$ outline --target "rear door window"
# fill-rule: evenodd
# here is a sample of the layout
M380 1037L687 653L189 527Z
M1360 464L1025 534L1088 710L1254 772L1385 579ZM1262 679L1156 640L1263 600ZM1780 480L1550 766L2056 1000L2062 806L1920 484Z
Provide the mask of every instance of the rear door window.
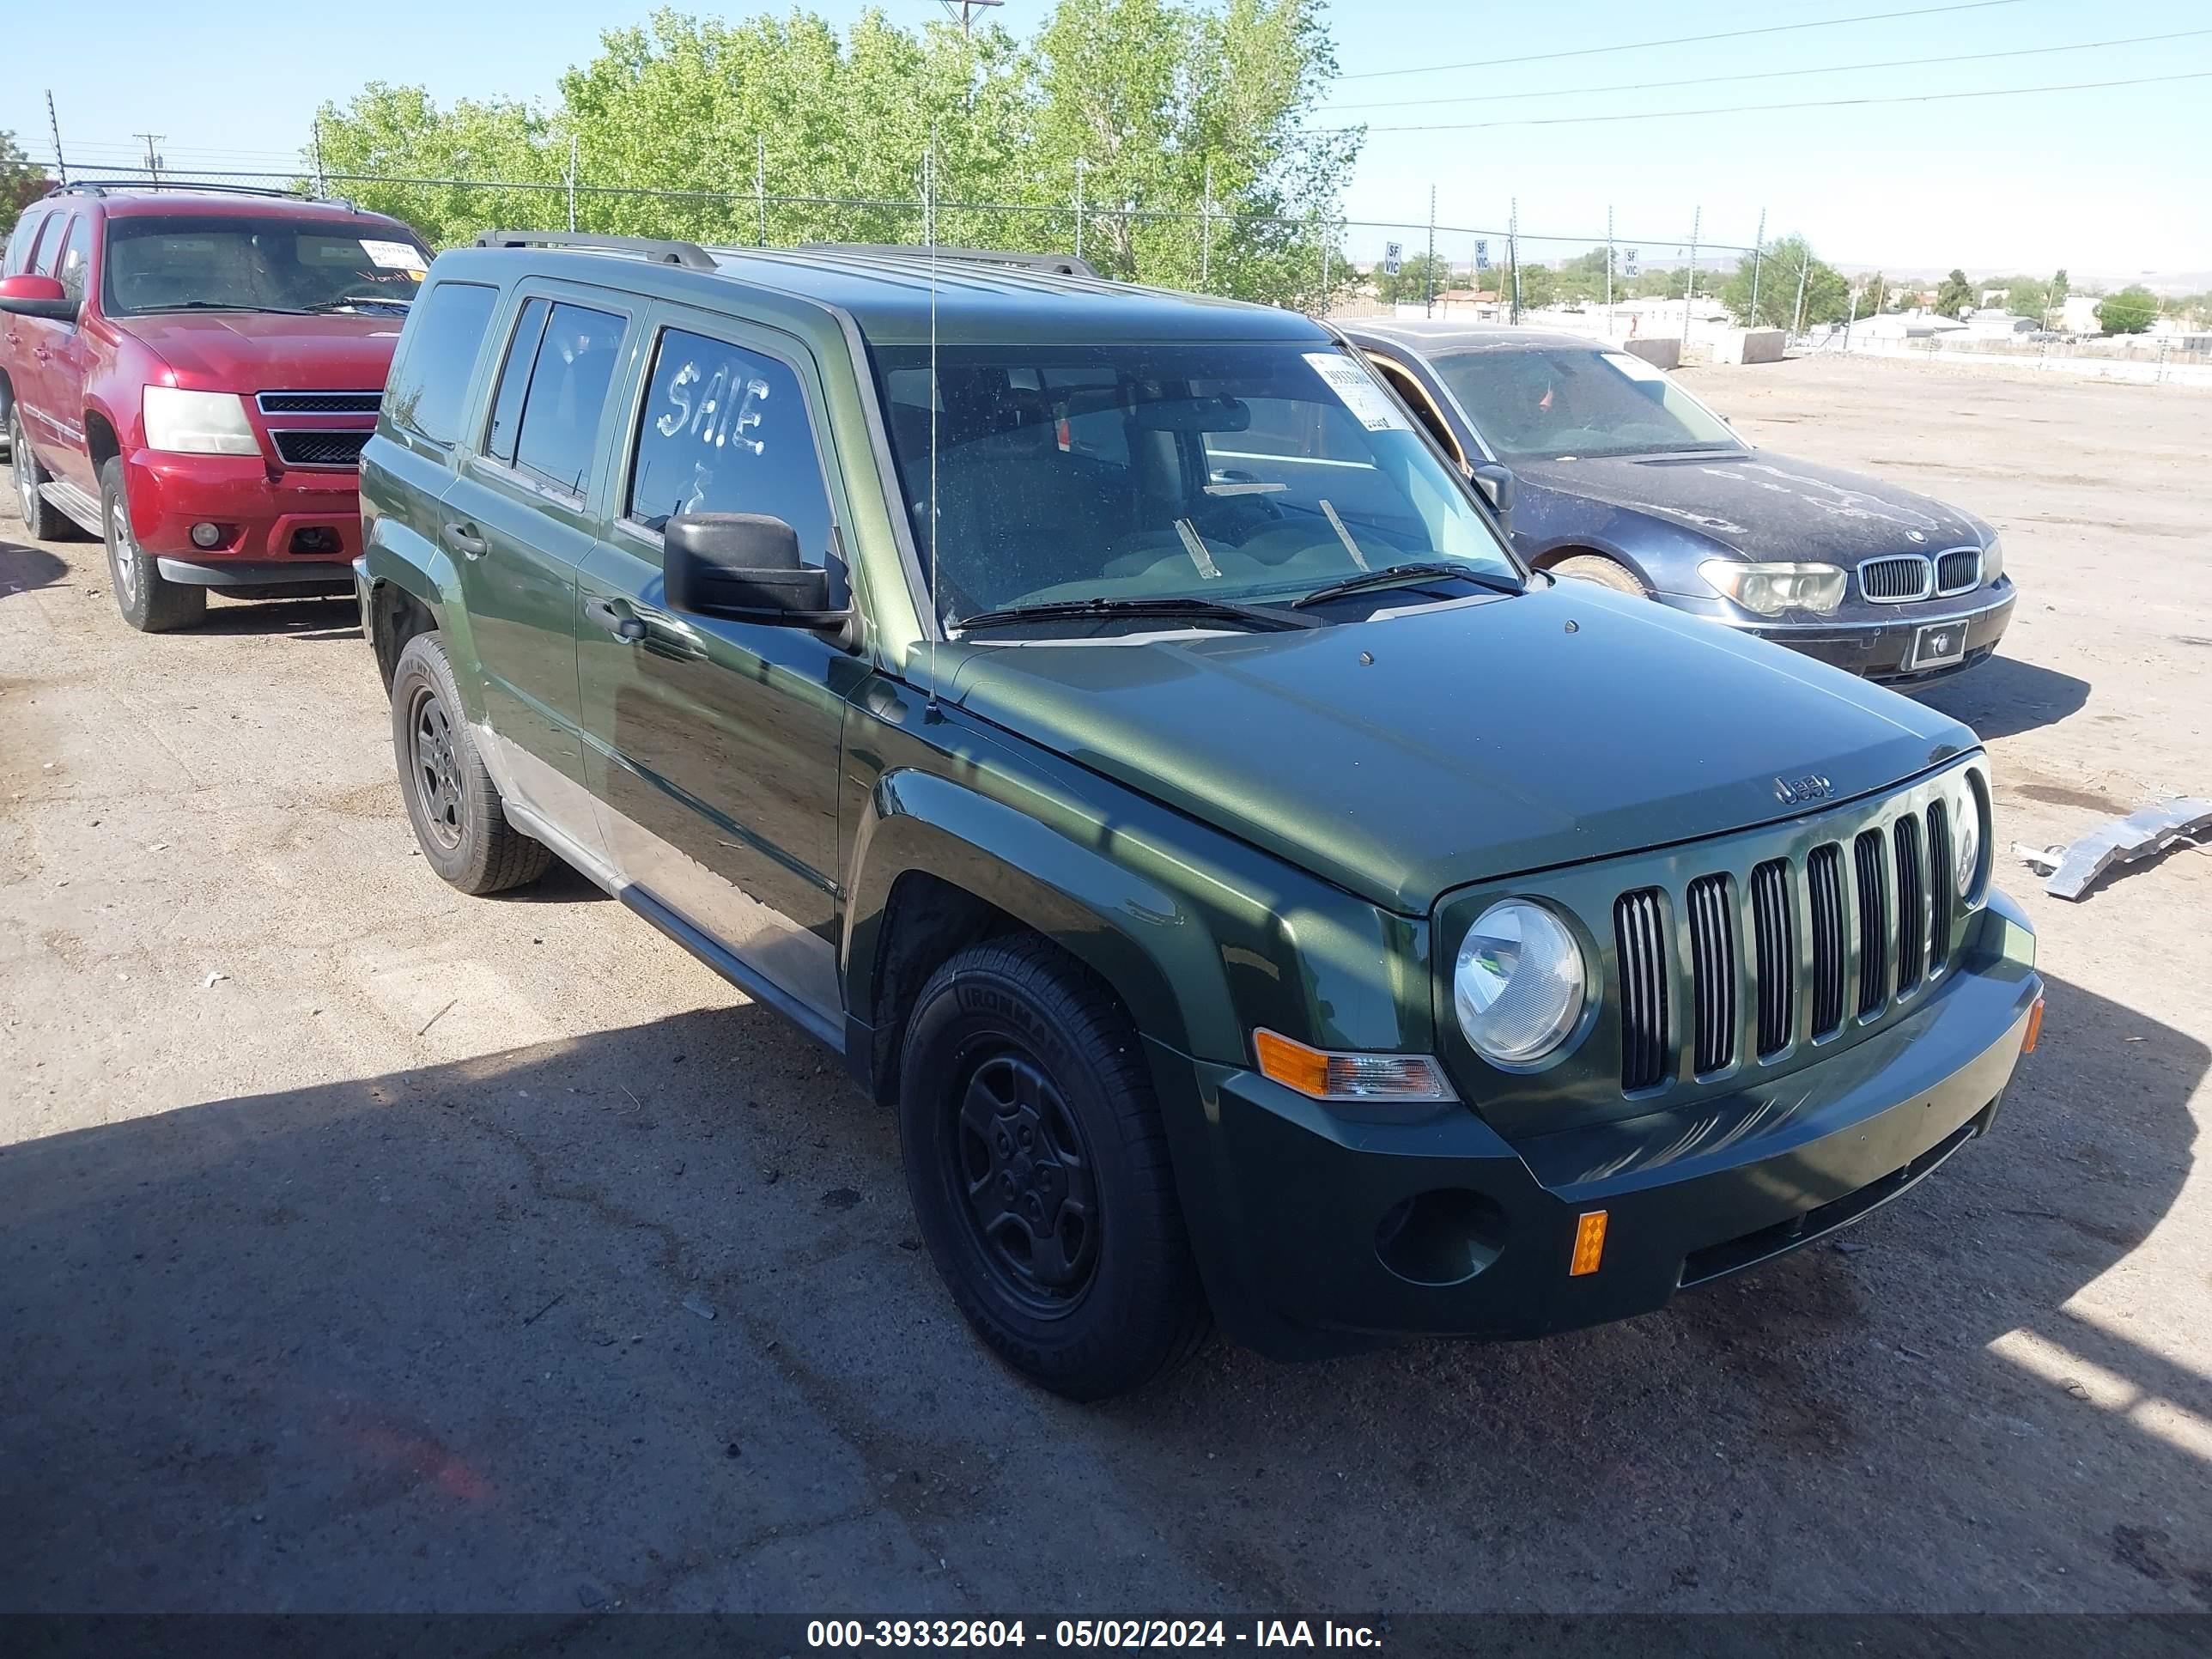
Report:
M523 401L552 302L542 297L532 297L526 302L513 335L495 395L482 453L509 465L514 463L516 441Z
M458 441L463 404L478 352L487 331L499 289L481 284L445 282L434 284L416 304L408 322L404 349L392 373L383 409L398 428L444 449Z
M831 514L807 406L798 377L788 365L772 356L672 327L660 335L641 412L626 517L644 528L659 531L674 514L737 512L773 516L793 526L805 562L818 567L828 562Z
M31 212L25 215L9 239L3 263L0 263L0 276L24 275L30 270L33 249L40 232L51 212Z
M591 477L601 419L628 325L625 317L563 302L552 303L537 344L516 430L513 465L562 493L580 499Z
M66 230L80 216L57 213L50 217L46 230L38 245L32 269L39 274L52 276L58 276L64 252Z

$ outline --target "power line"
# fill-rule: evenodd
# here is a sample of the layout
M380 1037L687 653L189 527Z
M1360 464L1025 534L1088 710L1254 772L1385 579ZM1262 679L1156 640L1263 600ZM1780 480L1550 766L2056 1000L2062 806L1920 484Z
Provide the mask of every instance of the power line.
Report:
M1964 63L2091 50L2212 36L2212 27L2114 40L1974 53L1711 76L1655 82L1626 83L1529 92L1490 93L1453 97L1332 106L1320 112L1326 114L1373 108L1405 109L1426 106L1509 101L1747 82L1769 79Z
M1755 105L1549 118L1531 118L1474 123L1367 126L1370 133L1462 131L1524 125L1544 126L1669 118L1699 116L1943 101L2130 87L2212 78L2212 69L2172 75L2036 87L1885 96L1872 96Z
M1914 18L2022 3L2022 0L1967 0L1964 3L1742 29L1567 50L1516 57L1400 69L1366 71L1340 76L1340 80L1354 80L1496 67L1680 45L1736 39L1905 18Z

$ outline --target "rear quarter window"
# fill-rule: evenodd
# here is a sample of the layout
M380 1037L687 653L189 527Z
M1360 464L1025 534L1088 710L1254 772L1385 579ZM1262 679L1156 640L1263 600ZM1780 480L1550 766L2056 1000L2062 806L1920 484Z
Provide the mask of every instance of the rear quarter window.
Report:
M457 442L468 386L499 295L497 288L477 283L442 282L433 284L413 307L384 402L384 413L397 429L445 449Z
M9 239L3 262L0 260L0 276L22 275L28 270L33 249L40 231L51 212L32 211L25 214Z

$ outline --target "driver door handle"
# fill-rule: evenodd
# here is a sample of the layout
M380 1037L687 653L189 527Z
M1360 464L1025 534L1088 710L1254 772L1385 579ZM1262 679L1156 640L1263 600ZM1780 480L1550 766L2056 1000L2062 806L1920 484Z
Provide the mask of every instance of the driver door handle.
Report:
M647 628L643 621L614 601L601 598L586 599L583 608L586 615L591 621L625 642L638 643L647 638Z
M488 550L487 542L472 524L448 523L444 526L444 538L450 549L471 559L482 557Z

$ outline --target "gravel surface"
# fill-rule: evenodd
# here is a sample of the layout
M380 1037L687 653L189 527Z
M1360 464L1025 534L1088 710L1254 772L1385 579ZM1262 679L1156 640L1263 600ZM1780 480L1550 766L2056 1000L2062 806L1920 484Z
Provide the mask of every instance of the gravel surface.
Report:
M1977 725L1995 754L2001 876L2041 926L2050 1017L1992 1137L1855 1230L1635 1322L1525 1346L1428 1345L1302 1369L1217 1347L1164 1388L1102 1410L1073 1407L1018 1384L965 1334L917 1246L890 1124L812 1044L567 872L504 901L455 895L416 857L397 796L381 690L349 604L216 604L201 629L149 639L123 627L93 544L30 544L0 524L0 1607L20 1609L735 1609L928 1614L1410 1610L2212 1609L2212 1184L2192 1155L2212 1106L2212 852L2178 852L2069 906L2045 897L2009 849L2068 839L2165 791L2212 794L2212 396L2175 389L2016 382L1904 363L1814 361L1690 376L1753 440L1948 495L2002 526L2024 599L2000 659L1929 698Z

